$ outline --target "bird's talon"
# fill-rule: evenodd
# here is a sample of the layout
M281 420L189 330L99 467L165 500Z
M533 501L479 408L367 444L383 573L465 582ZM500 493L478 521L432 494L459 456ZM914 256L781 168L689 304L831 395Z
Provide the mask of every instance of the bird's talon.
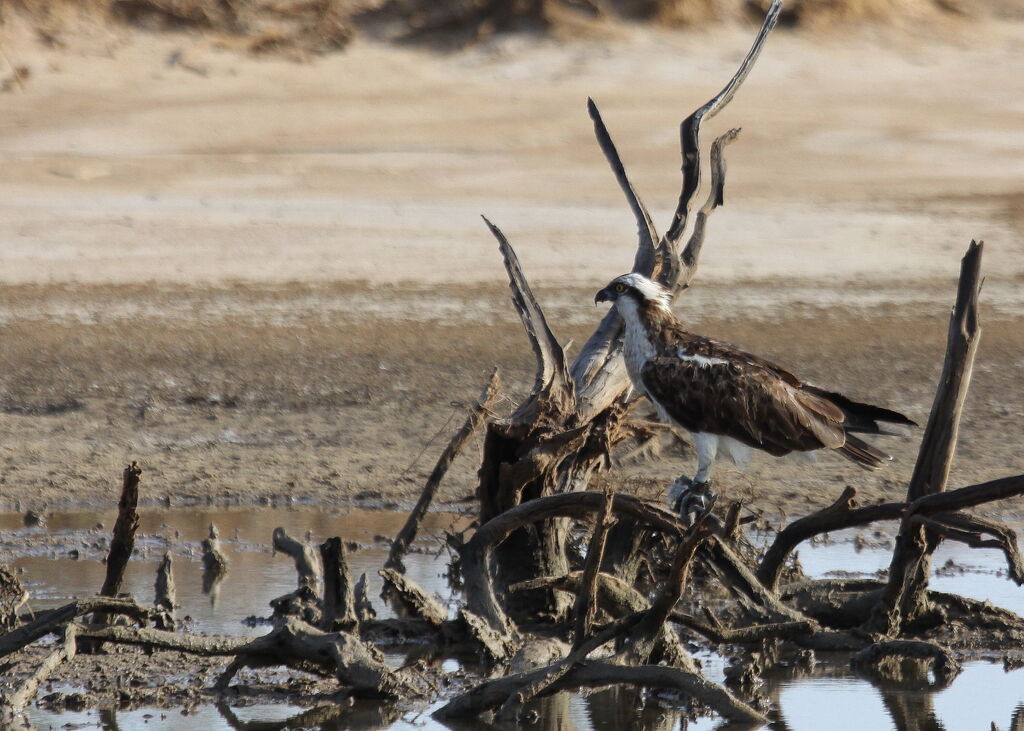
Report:
M712 510L717 500L717 495L711 491L708 482L695 482L689 478L682 476L674 481L669 489L669 497L673 510L691 525Z

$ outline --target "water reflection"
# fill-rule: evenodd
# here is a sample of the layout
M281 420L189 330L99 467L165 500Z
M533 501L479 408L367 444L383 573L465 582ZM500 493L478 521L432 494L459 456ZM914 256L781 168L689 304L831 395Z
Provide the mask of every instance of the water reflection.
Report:
M375 537L395 535L405 516L394 512L333 508L294 507L274 509L144 509L138 553L129 566L124 589L151 603L156 568L165 550L173 553L180 617L190 616L188 629L214 634L264 634L266 627L242 625L244 617L269 613L268 600L295 589L296 577L291 558L271 555L270 535L279 524L293 536L320 542L336 534L360 547L348 555L354 575L365 572L379 616L392 616L378 597L382 584L376 572L383 564L388 546ZM935 692L878 687L849 671L846 658L821 658L814 672L781 671L766 678L763 690L774 709L771 727L777 731L845 730L950 731L997 728L1024 731L1024 669L1005 673L1001 665L972 661L950 687ZM313 728L446 729L428 714L441 703L413 714L372 703L305 708L267 704L236 706L206 704L190 708L52 712L32 706L27 716L38 728L227 730ZM79 512L51 514L45 527L24 527L21 515L0 515L0 558L23 570L20 577L32 594L33 610L62 604L72 597L94 594L103 581L102 559L115 512ZM722 731L729 727L714 718L689 716L672 700L631 688L614 688L586 693L559 693L528 706L539 715L534 728L569 731L624 729ZM953 567L933 577L933 589L952 590L1024 614L1024 592L1006 579L1002 553L944 543L935 559L937 569L952 559ZM830 543L800 547L800 560L809 575L872 575L890 562L888 547L857 548L848 535L836 534ZM218 526L231 567L218 588L217 602L204 593L199 545L212 521ZM424 552L422 543L405 561L409 575L432 592L450 600L445 555ZM446 658L427 646L389 652L385 658L394 668L414 662L473 671L473 657ZM698 654L710 679L722 681L723 659L707 652ZM438 536L459 518L452 515L430 515L424 533ZM477 720L455 728L482 728Z
M335 535L360 546L347 555L353 575L367 574L368 593L380 617L394 616L378 597L383 584L376 572L383 566L388 546L375 538L395 535L406 516L392 511L303 507L286 509L144 509L136 551L126 571L123 589L145 604L153 602L155 573L165 551L173 551L179 618L189 617L186 629L211 634L263 634L265 627L242 624L245 617L269 615L269 601L296 588L295 564L285 555L274 556L270 544L272 530L280 524L293 536L319 543ZM23 528L20 516L0 515L0 559L11 563L31 595L31 609L38 610L59 606L74 597L94 595L103 582L107 529L95 529L98 524L112 527L116 511L53 513L44 528ZM440 548L440 540L429 539L406 557L407 574L422 586L442 597L451 597L446 581L447 553L427 550ZM228 572L214 583L202 568L200 544L213 522L221 532L221 546L229 561ZM424 524L423 535L438 536L454 524L462 524L458 515L433 513ZM35 541L23 550L26 539Z

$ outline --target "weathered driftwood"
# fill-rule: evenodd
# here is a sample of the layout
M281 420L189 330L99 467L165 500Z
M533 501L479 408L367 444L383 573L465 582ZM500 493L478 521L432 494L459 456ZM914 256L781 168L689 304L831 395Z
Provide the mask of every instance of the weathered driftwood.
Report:
M854 507L855 489L848 486L834 504L817 512L794 521L780 531L762 559L757 571L758 579L768 588L776 589L787 558L797 545L817 535L888 520L901 520L908 511L917 516L935 516L957 522L956 511L1024 494L1024 474L921 497L910 503L896 502ZM991 543L979 547L995 547L1009 552L1007 558L1011 568L1011 577L1016 581L1017 572L1014 554L1015 532L1003 524L986 518L986 528L982 532L994 533ZM969 517L973 521L981 521L975 517Z
M628 664L643 665L650 661L658 639L668 618L684 591L688 578L690 562L703 542L709 538L712 530L704 515L698 520L679 544L668 576L650 607L636 626L623 641L624 646L617 656ZM696 671L696 667L687 655L683 660L689 670Z
M142 470L134 461L122 471L122 490L119 502L119 511L113 530L111 542L106 561L105 578L100 592L100 596L115 597L119 593L125 570L134 548L135 534L139 526L140 519L137 509L139 494L139 486ZM101 645L97 643L81 643L78 648L86 654L99 651ZM94 618L95 622L101 624L110 620L106 615L99 613Z
M815 626L812 622L802 621L757 625L735 628L728 628L712 622L706 622L677 610L671 613L668 619L702 635L713 642L720 644L756 644L768 639L794 639L811 635L815 630Z
M352 578L345 555L344 545L340 537L332 537L319 546L324 573L323 614L320 629L350 631L358 626L359 618L356 613Z
M638 591L618 578L602 572L597 577L597 604L613 617L620 618L633 614L644 612L650 608L650 602ZM685 668L690 667L691 661L671 625L663 623L659 630L653 654L661 662ZM520 585L514 585L508 590L515 591L531 588L554 588L572 593L580 592L582 584L583 572L574 572L560 577L540 577Z
M497 632L483 619L465 607L460 607L458 615L464 623L469 634L480 646L490 660L496 663L502 663L509 659L518 647L518 641L514 636L501 632Z
M282 526L274 529L272 536L272 545L274 550L285 554L293 559L298 577L298 587L306 586L316 591L322 580L323 571L318 555L311 546L290 536Z
M106 562L105 578L100 592L101 596L114 597L120 591L125 569L133 551L135 534L138 528L140 519L137 510L139 494L139 484L142 471L135 461L123 470L123 482L118 513Z
M73 623L64 626L62 642L41 661L27 679L11 694L0 698L0 722L6 726L9 722L11 714L19 713L34 697L39 688L60 665L73 659L77 651L76 627Z
M598 582L608 531L615 523L613 508L614 494L607 490L604 502L588 544L586 562L583 570L582 583L573 607L574 626L573 637L573 649L578 649L590 632L590 628L596 615Z
M367 574L364 572L357 581L354 590L354 606L357 618L360 622L364 622L376 618L376 613L368 596L367 583Z
M377 572L384 580L384 588L381 595L390 601L397 614L401 617L413 616L422 618L430 624L438 628L442 626L448 618L447 609L441 605L439 601L429 594L411 579L391 568L386 568Z
M17 651L48 634L62 631L65 625L80 616L93 613L120 614L141 622L148 621L152 611L131 599L107 597L92 597L85 599L79 599L57 608L39 613L31 620L0 636L0 658Z
M449 468L464 446L483 423L500 391L500 379L499 370L495 368L489 381L474 404L461 428L457 431L439 457L425 485L418 501L409 515L404 525L392 542L385 567L403 571L402 559L415 538L432 502L436 492Z
M586 660L589 655L603 645L614 640L636 626L641 619L641 615L631 615L615 621L601 630L597 635L584 640L570 651L564 658L544 668L541 675L521 685L508 695L507 699L502 704L497 715L497 720L507 722L517 722L526 703L541 694L569 672L573 667Z
M907 502L944 491L955 451L960 417L966 397L981 328L978 317L978 300L980 292L982 243L972 241L963 259L956 301L950 317L946 356L932 408L907 492ZM905 627L928 612L926 592L931 566L931 555L938 542L937 538L919 523L913 523L913 510L904 515L890 566L889 579L881 601L864 627L886 636L898 636Z
M201 542L203 571L202 586L203 593L210 596L212 602L216 605L219 595L219 587L228 570L228 561L220 546L219 533L215 524L211 522L209 526L208 537Z
M569 688L609 685L622 683L652 688L662 688L675 690L704 703L728 720L744 723L764 723L764 716L722 687L712 683L699 674L668 666L626 666L585 659L595 648L591 646L601 639L602 644L613 639L615 634L628 630L631 622L619 620L611 637L604 631L591 639L564 660L554 665L529 672L488 681L451 701L435 713L435 717L443 720L473 717L485 712L499 709L512 699L512 703L502 715L507 718L520 710L527 694L542 695ZM627 619L636 622L639 618L634 616Z
M232 656L237 659L229 668L231 675L221 675L217 687L226 688L235 672L245 666L291 665L312 666L324 673L335 677L357 697L374 698L390 698L416 696L421 693L382 662L359 640L346 633L326 633L294 617L287 617L278 621L271 633L257 638L214 637L136 628L83 626L78 628L78 637L211 656Z
M491 558L493 547L502 543L516 530L536 522L554 517L566 517L581 518L600 509L604 503L604 494L591 491L551 495L526 502L507 510L480 526L471 539L464 544L460 550L462 571L468 608L489 622L494 630L504 634L512 634L511 623L498 600L491 577ZM650 505L632 496L617 495L612 508L616 516L627 515L674 535L684 534L688 527L681 519L667 511Z
M204 570L208 573L219 575L226 573L228 566L228 561L220 545L219 532L215 524L211 522L208 529L208 537L202 541L201 545L202 553L202 562Z
M175 628L174 611L177 604L176 599L176 591L173 572L172 552L166 551L158 568L154 585L154 622L158 628L173 631Z
M895 658L916 661L929 664L935 677L934 688L947 688L961 671L961 665L957 658L947 649L931 642L916 640L891 640L874 644L855 654L851 660L851 666L856 669L876 675L880 674L891 678L893 674L881 672L879 666L884 660ZM919 682L927 676L923 671L914 680Z

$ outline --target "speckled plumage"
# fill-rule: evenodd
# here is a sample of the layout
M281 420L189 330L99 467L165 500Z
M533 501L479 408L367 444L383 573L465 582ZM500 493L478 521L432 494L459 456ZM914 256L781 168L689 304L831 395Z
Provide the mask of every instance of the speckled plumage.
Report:
M724 451L736 461L745 459L744 447L758 449L777 456L826 448L834 449L860 465L873 468L892 458L851 433L886 433L883 423L911 426L915 424L898 412L857 402L801 381L793 374L761 358L725 343L686 331L667 305L671 298L656 284L631 273L612 281L597 298L613 300L625 322L624 349L627 370L636 389L650 399L663 419L694 433L701 465L696 480L704 482L717 452Z

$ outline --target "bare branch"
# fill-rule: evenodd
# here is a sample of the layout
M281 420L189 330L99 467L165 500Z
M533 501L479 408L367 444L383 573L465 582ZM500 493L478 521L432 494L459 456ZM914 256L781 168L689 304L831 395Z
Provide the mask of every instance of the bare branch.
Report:
M31 621L0 636L0 658L17 651L49 633L60 631L63 626L78 616L101 611L108 614L123 614L140 621L148 619L151 613L149 609L140 605L133 600L108 597L94 597L86 599L79 599L52 610L40 613Z
M73 659L77 653L76 630L76 625L72 624L65 625L63 641L35 668L33 672L20 686L17 690L0 700L0 709L13 713L17 713L23 710L36 694L39 688L60 665Z
M272 543L273 549L289 556L293 559L297 573L297 583L299 588L308 587L316 593L318 584L322 578L322 569L318 554L311 546L288 535L284 528L279 526L272 532Z
M775 0L767 13L760 32L731 80L718 94L684 120L680 128L680 136L683 159L683 184L678 204L670 227L661 243L662 253L674 255L686 225L691 205L700 183L700 161L699 134L702 121L713 117L727 105L750 72L767 38L777 23L782 6L782 0Z
M602 119L596 103L588 97L588 111L594 125L595 134L602 150L624 194L636 220L638 232L638 244L633 270L650 278L655 273L657 244L659 237L648 210L638 196L629 180L614 143Z
M578 593L573 609L574 625L573 649L578 649L583 643L588 634L596 614L597 602L598 579L609 528L616 522L612 511L614 496L610 491L605 493L605 501L600 514L595 523L594 530L588 545L586 561L584 569L581 589Z
M696 273L699 258L705 237L707 222L712 212L724 203L724 191L726 168L723 148L737 139L740 130L735 128L720 136L713 143L710 156L711 170L711 184L708 198L697 214L693 231L687 244L679 258L682 269L677 282L677 289L686 289Z
M537 373L533 390L536 395L543 392L564 394L567 398L572 399L571 380L566 367L563 349L549 328L541 307L535 298L523 272L515 252L502 231L486 218L482 217L499 244L509 278L513 303L522 320L537 361Z
M955 451L960 417L969 386L980 330L978 319L978 300L981 284L980 269L983 243L972 241L962 263L956 302L950 317L947 354L913 474L908 489L908 502L927 494L942 492L945 488Z
M938 515L933 519L918 514L912 517L908 524L917 523L933 530L944 538L955 540L976 548L994 548L1003 551L1007 561L1009 578L1019 586L1024 584L1024 560L1021 556L1015 532L1008 526L999 522L963 514L952 513ZM992 538L983 538L987 532Z
M956 301L950 319L943 370L907 494L908 502L944 491L955 451L960 418L968 389L979 336L978 305L981 283L980 270L983 247L981 243L972 241L962 261ZM889 569L889 579L880 602L864 627L889 637L898 634L902 627L925 612L929 606L926 592L931 566L931 554L939 541L919 524L911 525L912 512L908 512L901 525Z
M390 568L401 569L401 560L414 540L439 486L450 466L463 447L483 422L500 388L500 378L499 371L496 367L489 381L472 407L463 425L453 437L438 459L434 468L425 485L418 501L409 515L405 524L393 541L385 567Z
M391 568L386 568L377 572L384 580L384 592L401 611L400 615L407 613L420 617L435 627L441 627L447 619L447 610L433 597L411 579Z

